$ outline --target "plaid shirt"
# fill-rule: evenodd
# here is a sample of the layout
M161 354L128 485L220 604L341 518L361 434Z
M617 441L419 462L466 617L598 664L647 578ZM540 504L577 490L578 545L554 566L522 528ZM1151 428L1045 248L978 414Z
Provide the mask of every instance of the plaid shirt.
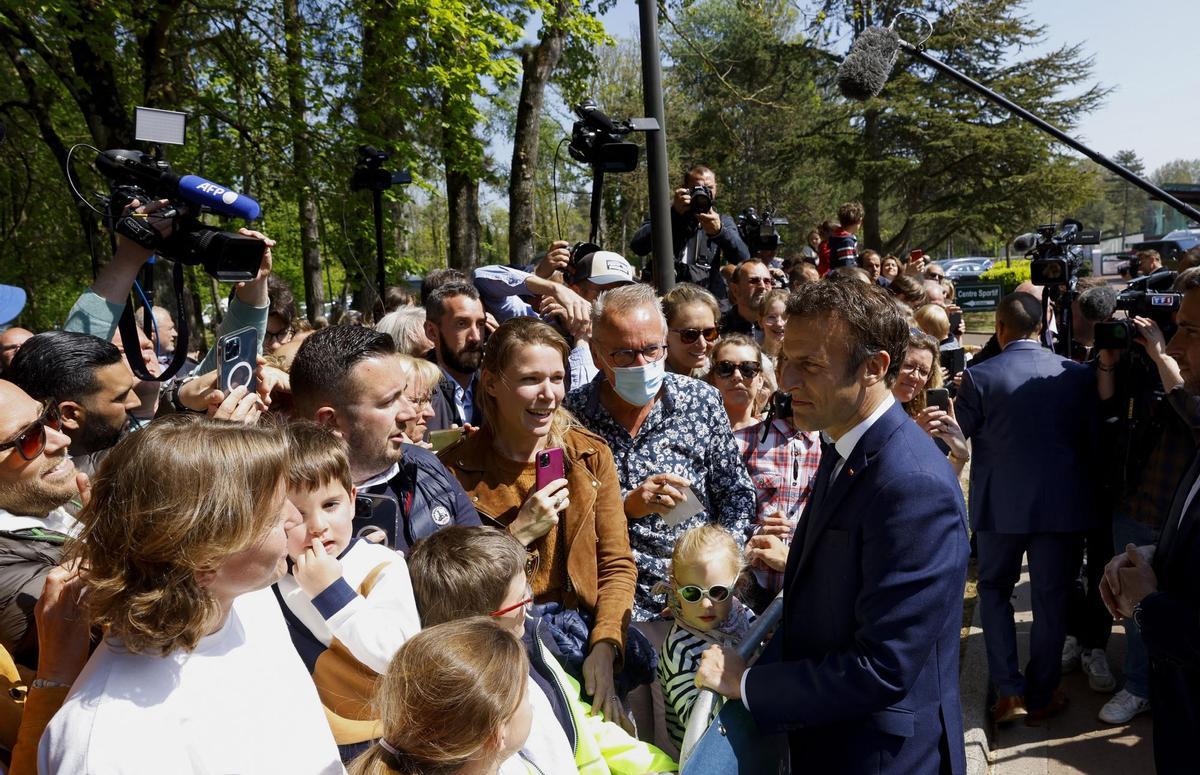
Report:
M1157 530L1161 529L1170 509L1174 496L1196 453L1195 434L1200 425L1200 399L1178 386L1167 394L1167 406L1160 407L1164 417L1161 428L1141 469L1141 474L1136 490L1122 498L1117 508L1137 522Z
M762 422L733 432L756 492L756 516L760 523L764 517L780 512L793 521L798 521L809 499L820 462L821 448L819 433L794 430L786 420L774 419L767 431L764 441ZM777 592L782 588L783 574L775 571L756 572L755 576L761 586L769 592Z

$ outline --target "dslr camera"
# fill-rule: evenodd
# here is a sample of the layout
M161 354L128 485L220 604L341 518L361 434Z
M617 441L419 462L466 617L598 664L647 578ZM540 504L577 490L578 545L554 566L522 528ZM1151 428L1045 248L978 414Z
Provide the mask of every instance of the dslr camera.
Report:
M702 184L691 188L689 192L690 197L689 214L693 216L704 213L711 212L713 197L713 192L709 187Z

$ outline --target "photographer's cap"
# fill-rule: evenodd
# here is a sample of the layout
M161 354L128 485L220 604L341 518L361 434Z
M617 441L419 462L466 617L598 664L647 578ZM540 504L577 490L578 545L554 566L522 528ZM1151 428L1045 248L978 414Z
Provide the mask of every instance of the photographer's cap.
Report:
M6 285L0 285L0 325L6 324L14 319L20 314L26 303L27 297L25 290L18 287Z
M576 283L586 280L596 285L631 284L635 282L635 276L633 268L625 258L619 254L611 251L597 250L578 259L575 263L572 282Z

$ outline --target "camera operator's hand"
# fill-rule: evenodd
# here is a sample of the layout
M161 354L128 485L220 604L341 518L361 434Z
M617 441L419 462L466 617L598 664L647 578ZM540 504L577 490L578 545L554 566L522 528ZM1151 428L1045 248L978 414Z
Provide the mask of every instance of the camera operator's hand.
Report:
M722 227L720 215L714 210L711 209L707 212L697 214L697 221L708 237L714 237L720 232Z
M243 303L253 307L266 307L269 303L267 282L272 270L273 261L271 249L275 246L276 241L269 238L261 232L242 228L237 233L247 236L253 237L264 242L266 246L263 252L263 257L257 274L254 280L237 284L236 289L237 298Z
M552 279L556 272L565 272L570 263L570 243L561 240L553 242L545 258L536 265L534 274L545 279Z
M118 234L116 238L116 249L112 261L100 270L91 287L92 291L110 303L122 307L126 304L135 279L142 266L154 253L154 249L145 247ZM157 200L144 205L135 198L124 210L124 214L144 215L151 224L165 237L170 235L172 230L172 220L159 218L155 214L169 207L169 200Z
M1164 335L1155 321L1146 317L1136 316L1131 319L1137 331L1136 341L1143 346L1149 357L1157 362L1166 355L1166 343Z
M685 215L689 212L691 199L690 193L690 189L686 188L677 188L674 192L672 207L678 214Z

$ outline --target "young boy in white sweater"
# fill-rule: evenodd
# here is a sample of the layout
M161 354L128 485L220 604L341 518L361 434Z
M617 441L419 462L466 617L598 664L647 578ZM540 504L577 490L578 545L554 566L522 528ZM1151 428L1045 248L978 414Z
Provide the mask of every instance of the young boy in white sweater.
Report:
M301 521L286 532L290 571L274 586L294 644L313 677L344 761L350 760L379 736L378 723L370 707L374 685L401 645L421 628L405 558L384 546L353 537L351 525L355 510L355 495L344 441L328 430L310 422L296 422L289 427L291 460L288 479L288 498L301 514Z

